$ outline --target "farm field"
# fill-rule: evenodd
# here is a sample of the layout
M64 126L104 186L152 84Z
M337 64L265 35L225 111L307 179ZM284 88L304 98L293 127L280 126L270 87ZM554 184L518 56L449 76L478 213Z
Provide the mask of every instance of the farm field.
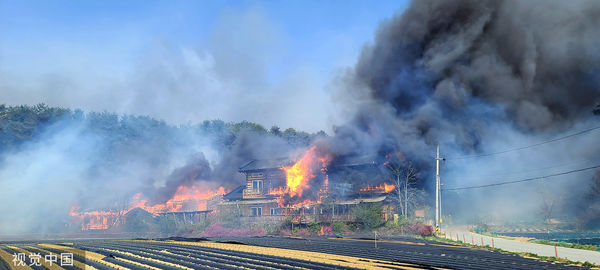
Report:
M543 239L553 241L558 241L572 243L576 244L595 245L600 246L600 232L552 232L548 233L540 232L535 233L527 232L511 232L509 233L500 233L503 235L511 237L525 237L539 239Z
M377 248L373 239L323 238L305 239L274 237L236 237L234 238L188 239L181 238L156 240L89 240L69 242L62 241L24 242L5 242L0 244L0 269L83 269L92 267L96 269L279 269L577 269L577 266L538 261L534 259L523 258L515 255L470 248L451 244L410 238L397 238L377 241ZM46 263L39 266L30 265L29 258L22 262L26 267L13 268L13 253L40 253L42 258L47 255L66 253L73 253L73 266L60 266L60 260L51 266Z

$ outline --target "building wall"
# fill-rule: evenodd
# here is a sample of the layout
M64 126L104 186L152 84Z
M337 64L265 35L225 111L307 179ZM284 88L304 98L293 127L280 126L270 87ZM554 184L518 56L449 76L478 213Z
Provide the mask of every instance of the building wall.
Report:
M256 199L265 198L265 195L268 194L269 190L272 189L286 186L286 175L284 170L278 169L269 169L265 170L258 170L249 172L245 172L246 176L246 187L243 192L243 199ZM262 188L255 188L254 181L262 181Z
M248 217L271 216L284 216L286 212L282 211L271 211L271 209L281 209L276 201L251 203L251 201L241 201L237 202L232 202L221 204L218 207L220 213L229 213L241 217ZM257 209L261 209L258 212Z

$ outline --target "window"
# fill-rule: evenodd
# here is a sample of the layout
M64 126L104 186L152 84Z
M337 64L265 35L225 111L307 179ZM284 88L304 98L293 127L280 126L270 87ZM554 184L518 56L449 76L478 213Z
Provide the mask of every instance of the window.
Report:
M251 216L262 216L262 208L258 207L253 207L252 209L251 207L252 212Z
M258 191L262 190L263 185L263 181L261 180L254 180L252 183L252 188L253 190Z
M280 208L271 208L270 211L270 215L282 215L282 209Z

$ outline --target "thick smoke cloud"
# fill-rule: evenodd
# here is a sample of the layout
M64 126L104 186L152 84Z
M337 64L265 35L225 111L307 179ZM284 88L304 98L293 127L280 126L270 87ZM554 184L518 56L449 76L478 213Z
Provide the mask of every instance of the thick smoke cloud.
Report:
M600 96L600 2L591 1L414 1L405 12L382 23L375 36L374 43L366 46L355 66L334 83L340 90L335 95L348 119L347 123L333 128L333 136L322 141L333 158L399 152L421 171L421 187L429 191L433 186L433 157L437 143L448 161L442 165L442 180L447 187L476 185L549 174L594 165L600 160L600 144L596 143L597 134L588 134L576 139L486 159L452 159L457 156L493 152L534 143L599 125L592 112ZM163 132L149 145L122 145L116 156L106 156L104 151L113 141L81 126L58 123L17 151L5 154L0 162L0 233L45 232L64 226L64 216L74 202L82 202L81 209L109 209L117 202L141 191L150 201L161 203L172 196L176 187L204 181L233 188L245 182L237 171L239 166L252 159L297 156L296 149L280 138L242 131L228 150L221 148L205 134ZM253 58L255 51L265 52L275 38L260 16L233 13L218 29L208 50L174 48L165 43L152 50L129 79L88 91L86 87L73 102L92 99L100 104L115 104L115 111L159 115L182 122L206 118L208 111L234 118L243 115L248 120L283 118L310 126L314 119L327 114L305 105L323 101L322 92L305 91L313 86L296 83L310 80L297 79L275 85L267 83L266 74L260 71L266 64L263 57ZM587 205L581 199L592 176L590 172L532 184L481 191L444 192L444 203L455 217L470 221L483 215L499 218L522 217L536 212L551 198L572 203L563 204L562 214L573 212L573 205ZM230 28L246 29L244 36L252 40L250 46L227 34ZM11 91L13 103L26 103L10 82L0 86ZM77 84L58 82L53 88L81 87ZM40 97L60 95L49 89L37 93ZM267 29L264 35L248 35L255 28ZM239 51L242 55L230 55L230 51ZM101 89L112 89L104 96ZM242 18L238 24L229 21ZM221 47L224 42L234 47Z
M600 52L596 49L600 41L599 19L594 14L600 12L600 5L592 1L557 2L481 1L414 1L405 12L383 23L377 31L375 43L366 47L361 55L355 68L346 74L343 89L338 95L346 102L357 108L352 119L354 126L338 128L337 133L343 142L347 138L368 148L387 147L407 148L412 152L439 143L447 143L458 146L458 150L470 152L481 150L482 136L490 132L490 123L501 123L513 126L519 131L532 134L571 128L575 123L590 116L599 96Z
M49 233L60 233L66 230L65 224L74 224L69 214L74 206L76 211L120 211L128 209L141 200L147 200L147 206L163 204L174 196L179 187L194 187L203 192L213 192L222 187L227 191L244 184L246 179L238 171L239 166L255 158L285 157L293 147L282 138L242 128L235 136L209 132L204 129L188 126L173 127L155 120L145 122L145 118L129 119L129 115L121 117L118 127L109 123L106 127L127 130L127 132L106 132L98 121L92 120L105 114L89 113L84 118L76 119L66 117L39 129L36 135L22 144L5 151L0 156L0 226L0 237L41 237ZM219 142L223 139L230 139L232 144ZM133 127L129 125L147 125Z
M598 125L592 113L600 97L600 18L600 3L593 1L413 1L406 11L382 23L376 34L374 43L366 46L355 67L343 75L341 90L337 94L339 100L354 110L349 125L337 128L334 145L340 145L343 152L401 152L416 162L416 166L423 171L423 187L432 190L434 145L439 144L445 157L492 152L534 143ZM500 158L459 161L447 160L442 174L448 186L461 186L507 180L499 177L479 177L473 181L464 181L465 176L490 175L490 171L515 172L576 160L587 162L600 159L600 150L589 134L587 138L509 155ZM502 199L515 190L513 186L501 192L461 194L473 200L460 200L466 205L477 205L484 209L503 209L502 217L508 217L516 212L502 206ZM539 207L534 189L521 187L524 195L515 197L523 200L520 209L526 214ZM567 181L561 180L552 191L564 193L564 188L574 185L576 179L590 179L590 175L580 174ZM579 188L570 188L569 192L581 192ZM536 172L542 175L552 170Z
M451 115L459 112L474 99L500 104L518 128L529 130L540 130L578 119L583 115L588 115L596 101L600 53L596 49L600 42L598 25L600 21L597 15L600 10L600 5L592 1L557 2L483 1L420 1L414 3L402 16L389 22L379 30L375 45L365 51L360 60L356 71L358 79L369 87L377 100L388 102L401 114L414 111L428 101L427 97L431 97Z

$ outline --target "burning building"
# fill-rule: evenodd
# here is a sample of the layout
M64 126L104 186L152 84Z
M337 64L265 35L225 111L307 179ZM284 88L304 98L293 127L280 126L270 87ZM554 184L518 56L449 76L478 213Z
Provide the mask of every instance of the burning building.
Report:
M166 221L181 224L193 224L205 220L212 214L229 214L244 222L278 222L289 219L296 223L306 223L317 220L322 221L353 221L352 208L361 203L375 203L383 205L382 217L387 220L395 214L396 196L391 196L395 191L395 186L387 182L389 175L382 171L384 160L377 160L382 155L350 156L333 156L326 150L313 146L296 158L258 159L248 161L239 168L238 172L245 176L245 184L227 192L223 186L217 188L213 183L196 181L177 187L174 193L168 200L155 202L140 193L135 194L129 203L109 210L97 211L81 211L78 206L72 208L70 214L83 231L96 230L106 230L122 227L126 229L147 228Z
M383 182L383 178L378 178L378 163L376 159L377 155L356 157L334 158L319 152L314 146L306 151L302 157L295 161L285 158L262 160L251 160L239 168L239 172L245 175L246 184L223 196L223 201L219 205L219 211L228 211L241 218L253 221L260 217L261 221L279 221L292 217L293 222L306 223L316 220L343 221L354 221L350 211L354 206L363 203L383 203L382 217L386 219L392 217L395 212L395 203L391 194L395 189L394 185Z
M223 187L215 188L208 183L196 180L192 184L179 186L171 198L163 202L154 202L140 193L133 196L130 203L111 210L97 211L81 211L78 206L72 208L70 214L83 231L91 231L115 229L122 227L127 230L138 231L154 227L158 228L163 223L191 224L204 221L214 213L222 217L229 215L242 222L274 223L289 220L298 224L304 224L314 221L355 221L351 209L360 204L382 204L381 216L386 220L392 218L396 212L397 199L395 186L387 181L389 177L384 166L386 160L377 160L381 155L349 156L333 156L323 149L313 146L296 158L258 159L251 160L242 165L237 171L245 176L245 184L226 192Z
M119 207L106 210L81 210L78 205L73 205L69 213L74 223L78 225L81 231L96 231L103 230L118 229L124 225L126 228L139 227L140 224L144 224L143 228L150 227L152 224L157 223L162 219L168 219L177 223L196 223L206 219L208 216L222 200L225 190L222 186L215 190L210 190L202 181L190 186L179 186L172 198L163 203L153 203L144 197L142 193L138 193L134 195L130 202L124 203Z

